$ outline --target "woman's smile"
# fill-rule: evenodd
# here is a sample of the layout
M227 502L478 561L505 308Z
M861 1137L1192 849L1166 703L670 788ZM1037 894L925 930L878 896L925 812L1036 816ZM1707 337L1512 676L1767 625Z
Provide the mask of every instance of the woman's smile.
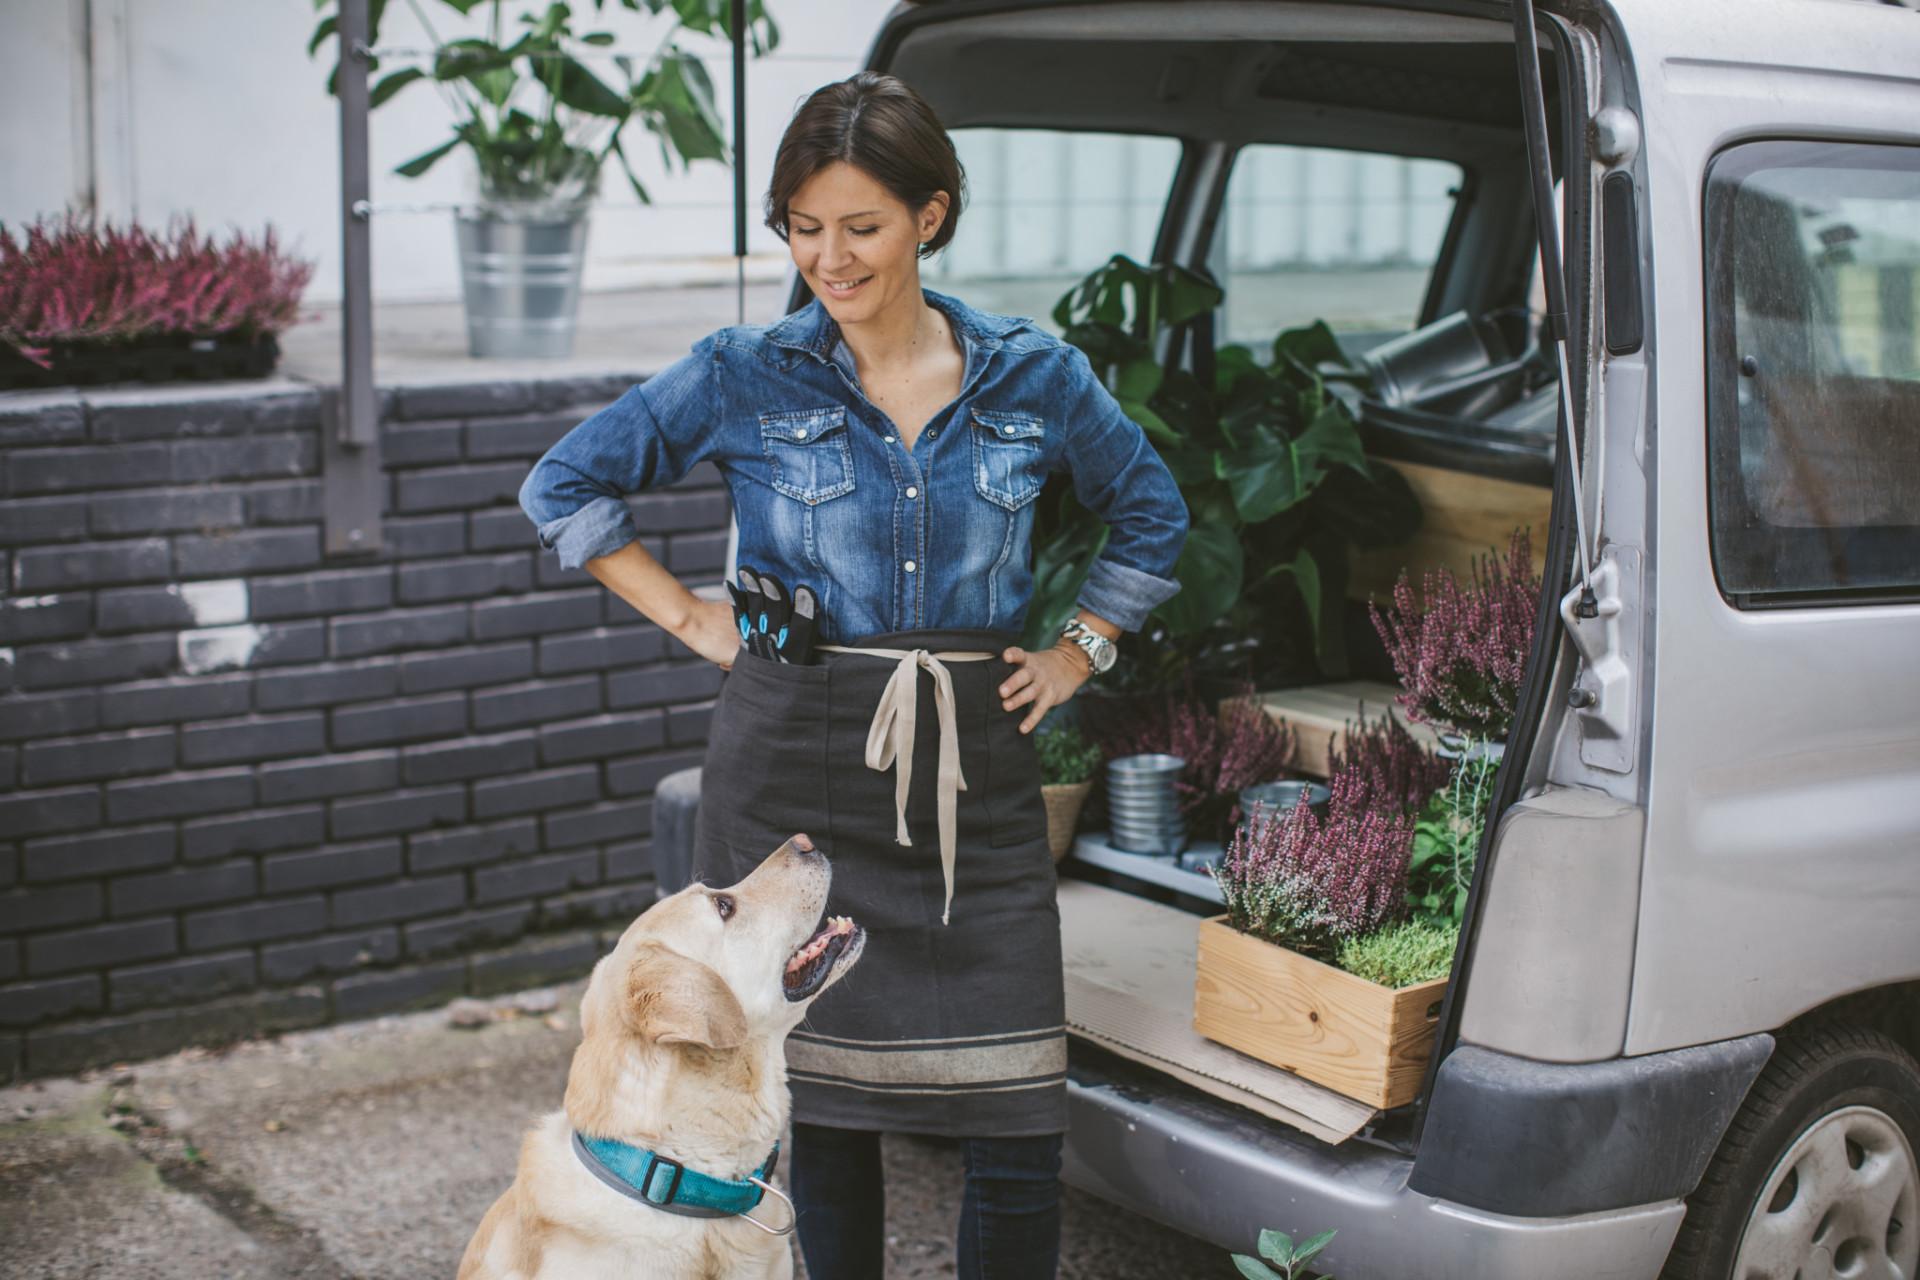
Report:
M823 283L831 296L838 298L848 298L859 292L866 282L872 280L872 274L852 277L845 281L823 279Z

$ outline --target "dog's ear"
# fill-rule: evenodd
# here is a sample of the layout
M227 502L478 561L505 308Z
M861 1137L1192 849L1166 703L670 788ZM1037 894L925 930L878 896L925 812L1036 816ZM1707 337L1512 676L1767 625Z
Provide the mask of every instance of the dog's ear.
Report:
M747 1035L746 1015L736 996L714 968L656 943L646 943L637 948L626 979L626 1014L636 1034L663 1044L690 1044L712 1049L734 1049L745 1042Z

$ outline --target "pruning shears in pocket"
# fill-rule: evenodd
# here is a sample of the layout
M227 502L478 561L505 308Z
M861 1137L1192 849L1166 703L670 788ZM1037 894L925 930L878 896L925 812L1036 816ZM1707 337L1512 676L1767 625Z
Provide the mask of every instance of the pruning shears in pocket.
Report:
M796 585L789 593L776 576L743 566L737 571L738 586L731 582L726 584L734 603L735 615L743 646L757 656L783 662L804 664L812 661L814 643L819 630L819 604L813 589L805 584Z

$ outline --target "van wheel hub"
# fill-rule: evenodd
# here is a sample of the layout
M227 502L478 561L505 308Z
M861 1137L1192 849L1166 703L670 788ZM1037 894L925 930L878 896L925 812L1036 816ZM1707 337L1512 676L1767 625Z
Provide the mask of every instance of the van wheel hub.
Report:
M1887 1114L1871 1106L1852 1106L1823 1115L1792 1144L1768 1176L1747 1223L1730 1280L1816 1280L1823 1277L1911 1280L1920 1266L1920 1166L1903 1130Z

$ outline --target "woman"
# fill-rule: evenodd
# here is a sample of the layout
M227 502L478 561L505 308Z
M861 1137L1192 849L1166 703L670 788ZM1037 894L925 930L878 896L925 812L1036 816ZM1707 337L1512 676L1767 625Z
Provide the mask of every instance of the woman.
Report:
M590 573L701 655L729 670L712 717L696 836L695 875L729 884L794 831L808 831L834 862L833 911L863 924L868 944L860 969L821 998L787 1044L794 1119L789 1169L802 1250L815 1280L878 1280L885 1252L880 1130L958 1137L967 1169L958 1243L961 1276L1054 1276L1067 1060L1055 881L1031 731L1179 586L1172 576L1189 517L1171 473L1076 349L1025 320L990 314L920 286L919 262L953 239L965 183L954 147L929 106L898 79L866 71L812 93L785 130L766 202L766 222L786 243L815 300L772 325L726 327L695 343L691 353L576 427L537 463L519 495L544 545ZM696 599L640 546L624 495L671 483L708 458L728 481L740 530L739 562L816 591L820 612L817 662L782 663L744 649L730 604ZM1031 594L1030 543L1035 501L1049 471L1062 471L1111 530L1059 641L1033 652L1017 646Z

